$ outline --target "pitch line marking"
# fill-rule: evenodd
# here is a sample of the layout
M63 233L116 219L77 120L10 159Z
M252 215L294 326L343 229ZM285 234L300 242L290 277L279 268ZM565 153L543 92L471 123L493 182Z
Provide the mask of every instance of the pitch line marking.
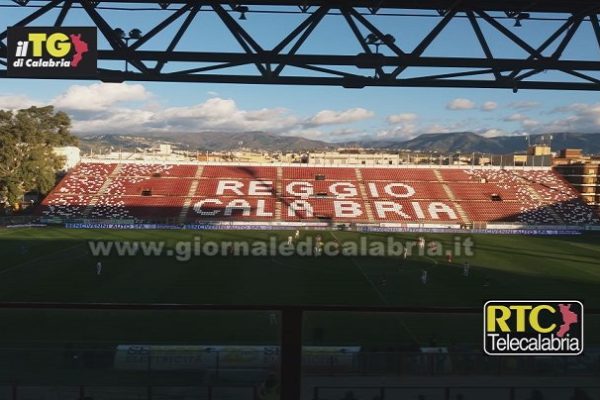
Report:
M377 287L374 282L370 279L358 262L356 261L354 257L350 257L352 262L358 270L363 276L370 285L375 291L380 299L385 305L389 305L389 303L385 298L381 292ZM335 240L339 242L338 238L333 232L329 232Z
M391 305L385 298L381 292L376 286L371 279L369 279L367 275L362 268L358 262L352 257L352 261L365 278L371 285L384 303L386 305ZM405 331L408 335L416 344L420 343L418 339L408 327L401 317L400 324ZM336 239L339 243L339 240L333 232L328 232ZM432 260L437 264L437 263L433 258Z

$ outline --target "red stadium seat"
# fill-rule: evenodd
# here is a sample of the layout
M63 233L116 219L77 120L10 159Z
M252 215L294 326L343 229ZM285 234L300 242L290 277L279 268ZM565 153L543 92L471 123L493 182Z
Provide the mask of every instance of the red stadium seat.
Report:
M437 179L432 169L416 168L363 168L361 171L362 176L365 181L384 181L407 182L421 182L436 181Z
M283 179L296 180L300 179L305 180L316 180L318 175L327 181L335 181L356 180L357 178L355 168L315 167L283 167Z

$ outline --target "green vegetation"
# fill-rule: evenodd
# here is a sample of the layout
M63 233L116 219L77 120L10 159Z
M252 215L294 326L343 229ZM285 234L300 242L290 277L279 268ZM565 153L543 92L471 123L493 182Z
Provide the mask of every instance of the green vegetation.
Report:
M67 114L63 112L55 112L52 106L38 108L34 107L13 112L0 110L0 209L10 207L21 200L24 193L35 191L44 194L50 191L56 182L56 173L61 165L61 159L52 152L52 147L77 144L77 139L69 133L71 121Z

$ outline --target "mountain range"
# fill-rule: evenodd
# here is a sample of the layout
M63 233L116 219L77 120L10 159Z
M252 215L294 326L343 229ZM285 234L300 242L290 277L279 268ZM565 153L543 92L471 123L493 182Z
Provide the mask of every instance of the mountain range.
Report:
M295 152L333 150L339 148L361 147L365 148L450 153L460 152L467 153L476 152L502 154L524 151L528 144L528 138L524 136L501 136L489 138L470 132L463 132L423 134L413 139L405 141L397 140L369 140L333 143L294 136L283 136L260 132L240 132L234 133L212 132L182 133L175 132L171 134L110 135L80 136L80 146L84 152L104 150L111 147L115 150L121 149L130 151L140 148L144 148L160 143L170 144L182 149L205 151L225 151L243 148L270 151ZM552 148L556 150L564 148L580 148L587 154L600 154L600 133L587 134L575 133L554 133L551 140ZM550 135L532 135L529 139L529 143L548 142Z
M423 134L411 140L401 142L395 141L365 142L364 145L377 148L403 149L415 151L435 151L444 153L459 152L467 153L472 152L503 154L518 152L526 149L529 143L550 143L554 150L559 150L565 148L576 148L581 149L587 154L600 154L600 133L592 134L570 133L557 133L550 135L532 135L528 138L524 136L501 136L489 138L470 132L453 132L455 133L431 134Z

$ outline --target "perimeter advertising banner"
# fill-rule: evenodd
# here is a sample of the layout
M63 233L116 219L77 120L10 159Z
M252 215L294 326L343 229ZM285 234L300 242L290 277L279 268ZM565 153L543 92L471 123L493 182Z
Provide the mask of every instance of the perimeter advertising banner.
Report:
M7 76L12 77L37 78L91 78L97 75L97 29L92 27L8 27L8 57Z
M117 345L113 366L118 370L135 370L142 371L150 369L157 370L169 370L222 369L275 369L279 364L280 346L206 345ZM326 367L330 371L340 372L350 370L356 365L356 358L362 348L358 346L303 346L303 367L310 370Z

